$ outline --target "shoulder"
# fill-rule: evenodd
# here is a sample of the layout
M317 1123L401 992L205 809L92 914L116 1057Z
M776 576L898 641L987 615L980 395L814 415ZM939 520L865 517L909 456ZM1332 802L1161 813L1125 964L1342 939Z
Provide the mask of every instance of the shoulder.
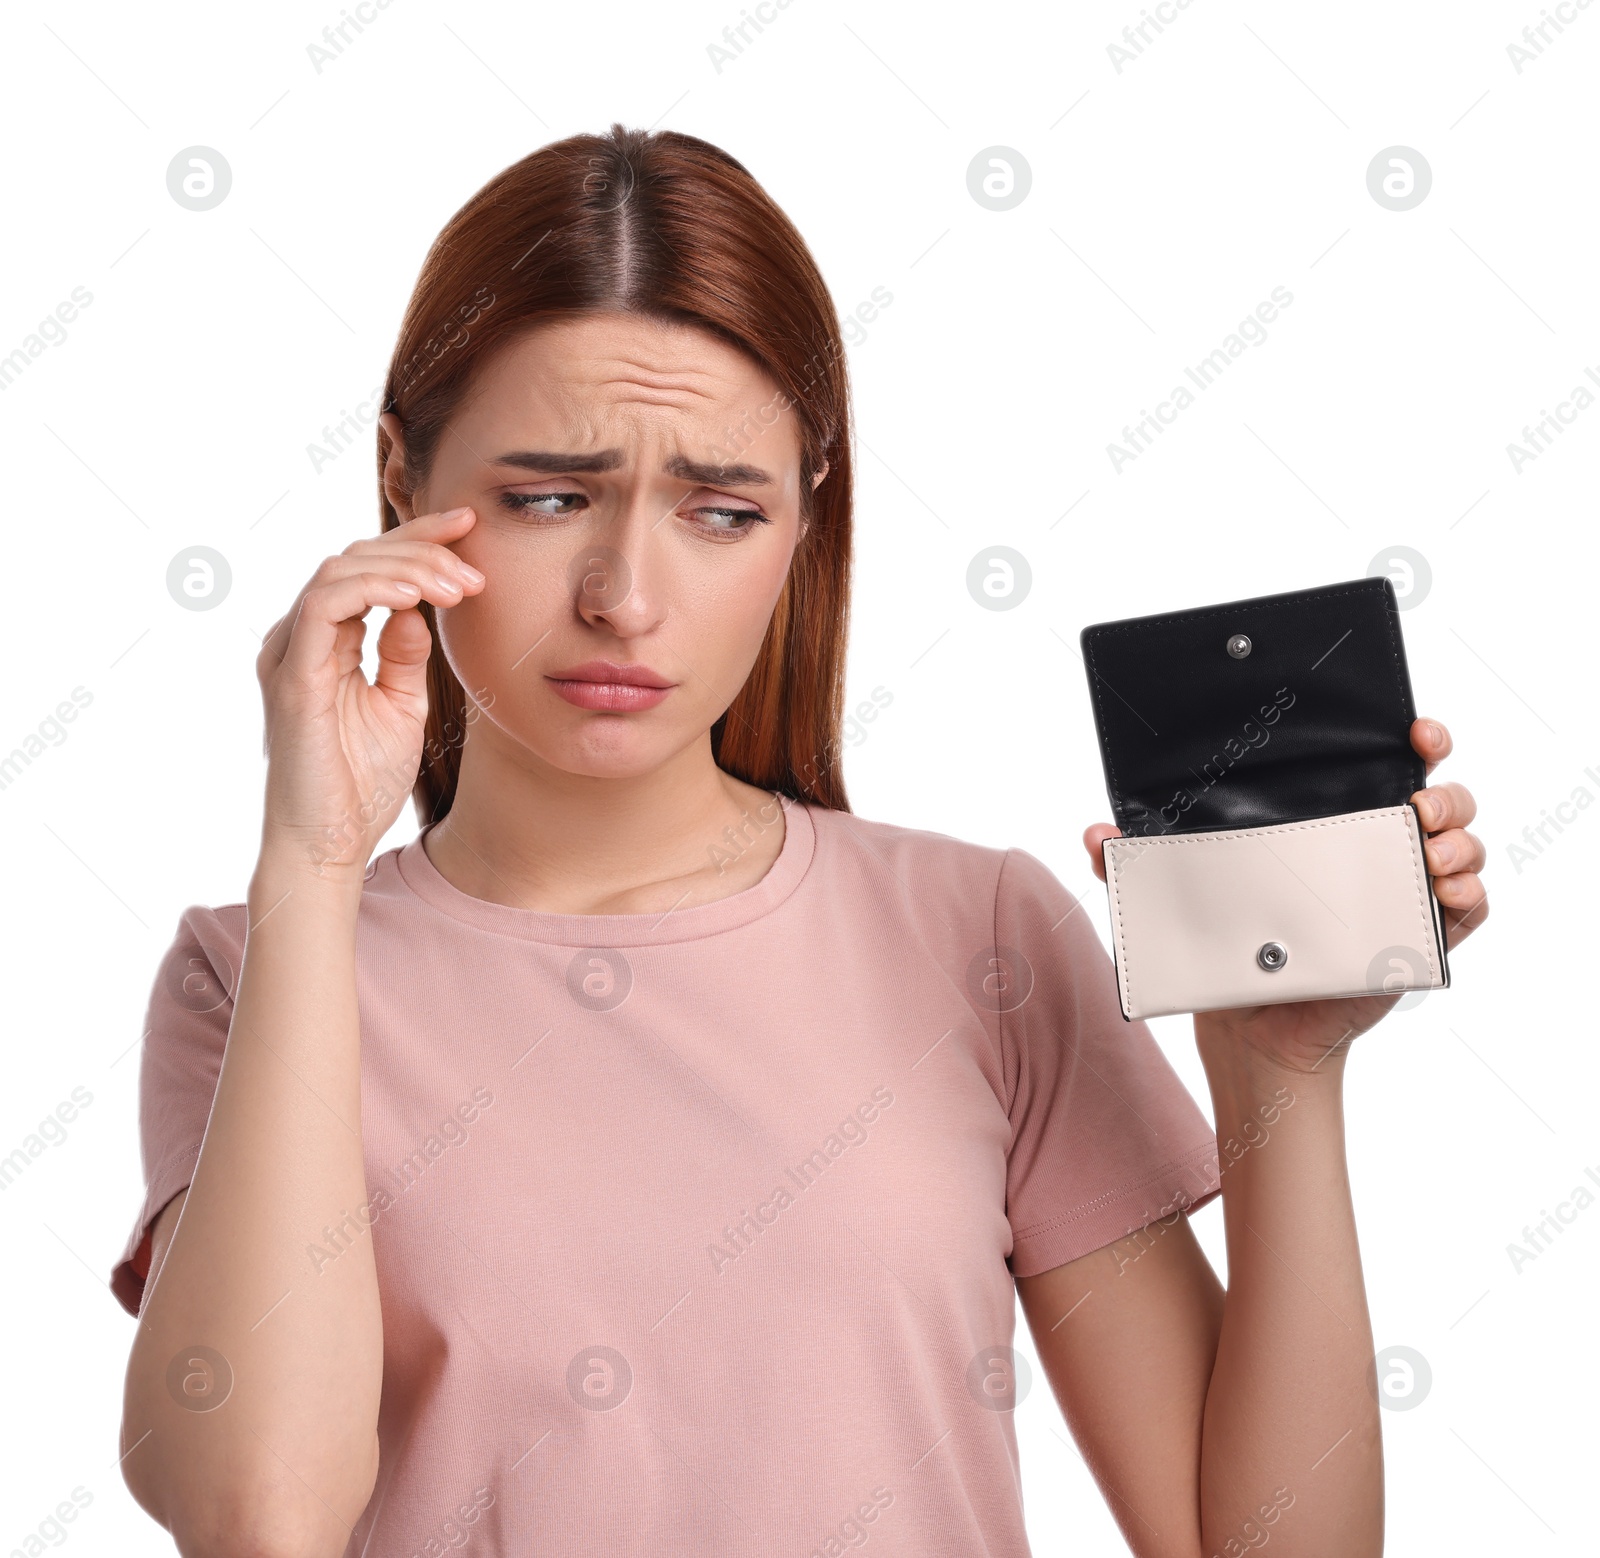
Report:
M191 904L178 915L178 924L160 959L151 986L146 1028L158 1034L185 1027L192 1019L226 1028L227 1012L245 956L246 906L241 904Z
M218 904L192 903L181 910L167 956L170 961L182 952L202 951L224 977L231 994L232 987L231 971L236 973L242 961L249 924L249 905L240 900ZM408 899L398 859L406 845L400 843L374 855L366 871L358 912L363 923L374 919L391 901ZM263 919L273 911L271 904L260 913Z
M963 840L941 832L862 817L856 814L808 804L807 809L816 826L820 844L841 855L967 878L996 878L1008 850Z
M211 905L192 903L181 910L173 935L163 957L162 980L180 981L199 966L194 960L201 957L214 971L228 997L232 997L236 975L242 964L249 922L249 905L242 900ZM357 914L366 931L392 923L386 912L415 900L403 880L399 858L406 845L401 844L375 855L367 868ZM262 919L273 912L273 904L259 911Z
M194 992L204 984L212 984L230 998L243 957L247 925L247 905L241 901L216 905L190 904L180 912L175 930L164 955L158 980L180 1004L192 1005Z
M815 806L807 806L817 831L817 853L827 875L836 880L869 883L894 897L944 910L947 906L991 920L1009 902L1044 899L1065 909L1077 902L1041 858L1021 847L980 844L934 830L906 826Z

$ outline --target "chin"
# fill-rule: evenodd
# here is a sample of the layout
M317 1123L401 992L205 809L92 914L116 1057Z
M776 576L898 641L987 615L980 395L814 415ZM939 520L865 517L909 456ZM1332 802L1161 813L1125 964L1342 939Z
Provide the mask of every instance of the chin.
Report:
M589 721L586 728L552 741L547 734L544 740L528 745L551 766L569 774L598 778L623 779L640 777L659 767L676 747L662 740L660 731L648 734L627 723L631 716L603 716Z

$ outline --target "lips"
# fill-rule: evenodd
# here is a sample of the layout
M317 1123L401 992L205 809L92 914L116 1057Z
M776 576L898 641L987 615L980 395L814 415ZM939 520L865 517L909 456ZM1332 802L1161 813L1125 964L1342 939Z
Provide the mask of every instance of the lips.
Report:
M547 679L553 692L572 706L600 713L621 714L645 711L661 703L676 685L643 664L620 665L603 659L596 659L550 674Z
M548 674L550 678L557 681L631 686L666 689L676 684L641 663L622 665L602 659L597 659Z

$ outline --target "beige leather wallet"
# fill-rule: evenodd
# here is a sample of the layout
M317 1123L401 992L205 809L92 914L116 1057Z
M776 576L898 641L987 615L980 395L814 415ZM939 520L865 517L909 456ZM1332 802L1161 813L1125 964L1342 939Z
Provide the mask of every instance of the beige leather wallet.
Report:
M1269 827L1106 840L1104 848L1120 999L1127 1018L1441 986L1446 983L1442 917L1428 882L1417 812L1409 804Z
M1421 821L1410 797L1427 782L1425 765L1409 741L1414 712L1393 587L1387 578L1369 579L1091 626L1081 636L1110 801L1122 835L1103 844L1117 984L1124 1018L1439 988L1449 984L1444 917L1426 869Z

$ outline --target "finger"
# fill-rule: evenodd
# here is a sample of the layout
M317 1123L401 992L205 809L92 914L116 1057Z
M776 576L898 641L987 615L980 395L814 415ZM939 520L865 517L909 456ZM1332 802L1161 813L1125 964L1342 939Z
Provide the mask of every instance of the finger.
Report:
M425 598L439 605L457 604L465 594L475 594L484 586L484 575L445 549L431 546L423 549L348 551L323 560L316 583L371 571L409 579L421 587Z
M362 559L365 566L370 566L373 558L400 557L421 564L442 575L480 583L484 575L444 545L427 541L407 541L395 539L396 532L384 536L359 538L344 549L342 557Z
M1443 876L1461 872L1472 873L1480 872L1486 864L1486 850L1481 840L1471 833L1458 827L1432 835L1424 841L1424 852L1430 875Z
M400 612L416 605L423 592L412 582L375 571L337 578L306 588L281 662L308 686L337 651L340 626L350 618L363 617L376 605Z
M419 716L427 712L426 670L432 646L432 635L421 613L415 610L391 611L377 639L378 664L373 685L393 697L410 705Z
M1477 873L1463 872L1432 879L1434 891L1440 903L1447 908L1465 913L1486 900L1486 892Z
M268 666L281 662L288 652L291 636L309 590L334 581L372 573L408 581L418 587L418 596L402 604L411 606L419 597L443 608L457 604L468 594L476 594L484 585L484 576L444 549L438 547L426 555L449 559L448 567L436 567L421 557L391 550L380 550L327 556L296 597L287 613L274 625L262 643Z
M394 526L382 533L383 537L398 537L404 540L425 540L446 544L452 543L468 533L476 522L476 511L468 505L446 510L417 515Z
M1462 935L1475 929L1488 918L1489 908L1486 893L1478 876L1472 873L1460 873L1455 875L1433 879L1434 894L1446 911L1447 925L1459 927ZM1451 937L1451 944L1459 937Z
M262 639L262 646L257 658L258 673L277 665L286 651L294 617L298 610L300 597L298 595L288 611L272 625Z
M1083 835L1083 843L1090 857L1091 866L1097 878L1103 882L1106 878L1102 847L1104 840L1121 836L1120 831L1115 825L1102 823L1093 825L1086 829Z
M1447 781L1413 793L1411 800L1416 805L1424 827L1433 832L1464 826L1472 821L1476 813L1476 803L1471 791L1458 782Z
M337 676L342 680L362 666L367 625L364 617L350 617L338 624L336 629L334 663Z
M1453 744L1447 728L1440 721L1423 718L1413 721L1410 733L1411 742L1415 750L1426 759L1426 773L1430 773L1435 766L1453 750Z

